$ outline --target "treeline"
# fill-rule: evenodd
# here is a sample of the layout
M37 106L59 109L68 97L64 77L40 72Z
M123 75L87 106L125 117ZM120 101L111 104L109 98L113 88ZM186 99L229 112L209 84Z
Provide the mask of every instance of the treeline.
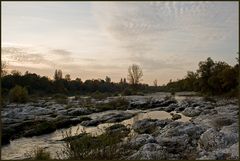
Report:
M206 58L208 60L199 62L199 67L196 72L191 71L187 72L187 75L182 79L176 81L172 81L170 80L168 84L164 86L162 86L162 90L165 91L175 92L182 91L194 91L199 92L206 95L218 95L229 94L229 96L237 96L238 92L239 76L239 60L238 58L238 62L235 66L231 66L226 63L221 61L215 62L210 58Z
M110 77L106 76L105 80L101 79L96 79L86 80L83 82L79 77L71 81L71 76L67 73L64 78L61 70L55 70L53 80L47 77L38 75L34 73L27 72L23 74L15 70L11 72L11 74L6 73L2 67L1 78L1 91L2 96L8 96L9 92L13 88L18 85L23 87L27 90L28 94L35 94L41 96L46 96L46 95L59 93L69 95L83 95L95 93L106 93L109 95L120 95L118 94L126 95L139 94L155 92L173 92L171 93L182 91L194 91L199 92L205 95L220 95L228 93L233 96L236 96L238 91L239 69L239 61L235 66L231 66L226 63L221 61L215 62L210 58L206 58L208 60L199 62L199 66L198 70L194 72L192 71L187 72L187 75L183 79L175 81L169 81L168 85L158 86L157 84L157 80L153 80L154 86L149 86L148 84L144 84L140 83L141 79L143 75L142 70L139 66L134 64L128 68L128 78L122 78L118 83L112 82Z
M142 84L140 83L133 86L126 82L126 78L122 78L118 83L111 82L111 77L106 76L105 80L101 79L95 79L83 81L79 78L72 80L71 79L69 74L66 74L65 78L63 78L61 70L56 70L54 74L54 79L52 80L47 77L38 75L33 73L26 72L23 76L20 72L14 71L10 74L6 75L1 78L2 96L7 95L11 89L18 85L26 88L29 94L46 95L59 93L68 95L79 94L79 95L93 93L103 93L120 94L127 95L136 94L136 92L145 92L149 91L149 86L146 84Z

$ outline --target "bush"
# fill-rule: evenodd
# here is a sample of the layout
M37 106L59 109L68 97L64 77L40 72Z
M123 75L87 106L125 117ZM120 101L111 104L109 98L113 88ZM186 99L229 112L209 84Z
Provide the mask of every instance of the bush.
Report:
M118 98L110 102L109 103L110 107L111 106L115 109L127 109L127 108L129 104L129 103L126 99L119 97L121 98Z
M127 89L124 89L123 93L122 93L124 96L133 95L133 91L129 89L125 88Z
M126 99L119 97L121 98L118 98L109 102L110 103L102 103L96 104L96 108L102 111L109 110L126 110L128 107L129 103Z
M49 160L51 159L50 154L51 153L46 151L42 148L36 147L38 148L33 149L32 151L28 152L25 154L27 158L28 158L32 160Z
M17 85L15 87L10 90L9 95L10 102L23 103L27 102L28 98L28 93L27 89Z
M126 135L120 135L117 133L104 133L100 135L96 136L93 136L89 134L85 133L83 133L79 135L71 136L71 131L64 136L68 137L64 139L65 143L64 148L61 153L62 157L60 155L59 158L71 159L82 160L105 160L105 159L109 160L124 159L124 157L128 156L132 151L127 141L121 144L119 144L123 139Z
M67 96L63 94L57 94L53 95L54 100L55 98L56 103L61 104L67 104L68 103Z
M98 91L97 91L92 94L91 95L92 98L100 100L105 99L110 96L108 95L110 94L104 93L102 93Z
M54 94L53 97L53 98L58 99L58 98L63 99L67 99L67 96L63 94L57 93L58 94Z

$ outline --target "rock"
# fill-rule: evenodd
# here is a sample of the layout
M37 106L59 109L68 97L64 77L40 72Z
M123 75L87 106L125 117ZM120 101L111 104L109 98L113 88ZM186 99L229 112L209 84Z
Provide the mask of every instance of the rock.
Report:
M238 160L239 158L239 143L236 143L234 144L228 148L222 150L221 152L229 155L226 156L229 156L225 159L232 160Z
M116 124L111 126L107 128L106 129L106 133L110 134L114 134L127 135L130 131L131 130L124 125L122 124Z
M172 121L169 119L162 120L152 119L142 119L144 120L140 120L134 123L132 128L133 128L134 131L140 134L145 133L153 133L156 129L157 127L161 127L161 128L165 126Z
M166 100L160 104L155 105L157 106L161 106L159 107L164 106L168 106L172 104L174 104L174 106L173 106L174 108L177 102L175 99L168 99Z
M190 139L188 136L189 135L183 134L185 135L170 137L157 137L156 139L159 145L167 148L165 149L170 153L180 153L186 150L187 147L189 143Z
M201 111L199 108L195 107L188 107L187 109L186 107L182 113L184 115L188 117L192 117L200 115Z
M63 110L59 110L55 112L59 115L62 115L63 116L68 114L68 111L64 109Z
M237 121L233 119L229 117L228 118L225 114L224 116L220 115L215 115L215 117L213 117L210 121L211 127L218 128L222 128L223 126L227 126L232 124Z
M90 114L92 112L90 110L83 108L76 108L78 109L73 109L73 110L68 112L69 115L72 116L77 116Z
M214 151L209 151L211 152L204 151L204 153L200 153L200 157L196 159L199 160L238 160L239 158L239 147L238 143L236 143L234 144L228 148L220 149L218 149Z
M75 118L62 117L61 119L57 118L59 119L56 119L54 123L57 129L61 128L65 128L70 127L76 125L80 123L84 120L89 120L86 118L87 119L83 118L83 120L81 117Z
M47 122L43 122L39 124L38 124L32 128L24 132L23 136L28 137L36 136L49 133L54 132L57 128L55 124L51 122L49 122L45 121Z
M173 103L175 104L171 104L168 106L163 108L163 110L167 112L171 112L175 110L175 108L179 107L176 105L178 104Z
M172 116L172 120L176 120L181 119L181 115L179 114L172 114L171 112Z
M135 136L132 140L131 138L130 144L135 147L138 147L148 143L156 143L156 141L152 135L146 134L142 134Z
M230 138L223 133L221 132L219 132L212 128L210 128L202 134L199 140L200 147L205 150L210 151L212 151L220 148L222 149L230 146L236 142L238 140Z
M167 159L165 148L164 150L162 147L155 143L149 143L147 144L146 144L140 148L141 149L126 159L131 160L154 160Z
M88 121L84 121L80 124L83 126L96 126L100 124L101 123L103 123L99 120L86 120Z
M144 109L148 108L148 103L144 100L133 100L129 103L129 107L131 107L128 109Z
M182 112L185 108L185 107L180 106L174 109L176 110L174 111L178 112Z
M125 112L120 112L122 113L112 113L104 115L99 119L103 122L112 123L116 122L120 122L124 120L128 119L134 116L134 114Z
M176 140L180 138L177 136L185 136L189 138L191 146L197 146L197 141L200 137L201 135L205 130L205 129L198 125L197 125L190 123L184 122L186 123L180 122L172 122L170 123L160 130L154 135L158 136L156 138L157 141L160 141L165 138L167 139L176 137Z

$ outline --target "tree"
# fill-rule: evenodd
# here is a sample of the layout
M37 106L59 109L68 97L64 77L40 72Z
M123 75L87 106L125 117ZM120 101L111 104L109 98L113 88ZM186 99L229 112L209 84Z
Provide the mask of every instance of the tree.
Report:
M62 78L62 71L60 70L55 70L54 76L54 80L61 80Z
M111 78L107 76L106 77L105 79L106 83L111 83Z
M12 70L11 73L12 75L19 76L21 75L21 72L16 70Z
M128 83L126 82L126 78L124 78L123 81L124 84Z
M154 86L157 87L158 85L157 84L157 80L156 78L153 82Z
M10 90L9 94L10 100L11 102L24 103L27 101L28 97L28 93L27 89L17 85L15 87Z
M142 69L140 68L141 67L135 64L131 65L133 66L129 66L128 71L128 80L131 85L135 85L139 84L143 75Z
M66 73L65 78L67 81L71 81L70 74L67 74Z
M206 61L201 61L199 64L199 69L197 71L200 75L200 81L201 91L204 93L208 93L212 91L208 81L211 76L213 73L213 68L215 63L214 62L209 56Z

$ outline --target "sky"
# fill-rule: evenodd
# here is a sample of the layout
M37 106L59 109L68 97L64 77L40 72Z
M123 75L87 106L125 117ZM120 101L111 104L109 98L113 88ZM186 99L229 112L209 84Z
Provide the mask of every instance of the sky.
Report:
M55 69L62 69L63 75L70 74L72 79L78 77L83 80L90 79L104 79L108 76L115 82L119 82L121 78L127 77L127 73L128 67L132 64L137 64L143 69L143 82L152 85L154 80L157 79L159 85L166 84L170 79L175 80L183 78L188 71L195 71L198 67L199 61L203 61L210 57L216 61L224 61L231 65L236 64L237 53L239 50L238 44L239 40L239 14L238 2L182 2L169 2L166 1L162 2L2 2L2 20L1 59L6 62L8 71L15 69L23 73L26 71L32 72L52 78L54 73Z

